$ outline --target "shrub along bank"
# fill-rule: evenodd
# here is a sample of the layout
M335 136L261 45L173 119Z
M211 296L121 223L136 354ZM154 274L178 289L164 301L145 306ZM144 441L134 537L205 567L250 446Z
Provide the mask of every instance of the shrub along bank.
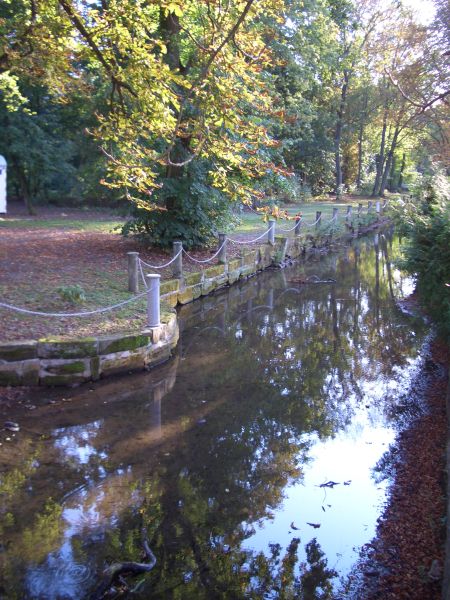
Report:
M407 200L399 201L396 208L396 216L401 233L405 234L404 255L402 262L402 267L412 274L417 275L417 290L422 304L433 318L441 331L450 342L450 182L442 171L436 170L434 174L424 180L414 196Z

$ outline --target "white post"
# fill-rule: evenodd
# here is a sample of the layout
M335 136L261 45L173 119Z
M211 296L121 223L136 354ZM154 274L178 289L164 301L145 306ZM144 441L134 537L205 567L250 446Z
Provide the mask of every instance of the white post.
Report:
M378 221L380 217L381 207L380 203L378 200L376 203L376 209L377 219Z
M148 327L158 327L160 323L160 274L148 274L147 276L147 323Z
M182 278L182 241L173 241L173 257L178 256L173 263L172 272L174 278L178 279Z
M127 252L128 260L128 289L130 292L137 293L138 291L138 270L139 252Z
M338 207L334 207L333 209L333 213L332 218L334 222L335 220L336 224L338 219L338 213L339 209Z
M268 238L267 240L269 244L274 245L275 243L275 221L273 220L269 220L268 224L268 228L267 235L268 233Z

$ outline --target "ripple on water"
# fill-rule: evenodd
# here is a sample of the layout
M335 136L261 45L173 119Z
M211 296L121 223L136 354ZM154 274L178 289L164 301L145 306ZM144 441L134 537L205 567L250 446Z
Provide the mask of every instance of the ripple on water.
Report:
M93 571L91 567L77 562L71 557L63 557L63 552L59 552L56 555L52 554L48 556L46 561L40 565L30 566L26 576L26 587L28 594L24 597L36 600L78 600L86 595L87 589L92 581Z

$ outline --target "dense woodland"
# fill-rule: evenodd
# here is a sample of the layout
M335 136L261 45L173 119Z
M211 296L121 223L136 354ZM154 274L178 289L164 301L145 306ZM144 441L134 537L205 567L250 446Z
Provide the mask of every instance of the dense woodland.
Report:
M437 162L448 168L449 155L450 3L446 0L436 0L436 15L427 27L417 21L411 11L399 2L335 0L106 0L75 2L71 0L8 0L0 5L0 152L9 160L9 196L22 199L31 211L41 202L125 205L134 214L126 229L151 235L153 241L163 245L180 236L189 245L203 244L227 221L237 204L270 205L305 200L327 193L361 192L376 197L391 191L412 190Z

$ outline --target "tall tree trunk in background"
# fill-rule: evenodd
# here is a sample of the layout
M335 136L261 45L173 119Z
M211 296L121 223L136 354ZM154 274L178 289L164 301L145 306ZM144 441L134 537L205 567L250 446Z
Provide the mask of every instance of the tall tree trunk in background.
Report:
M358 137L358 168L356 185L358 190L361 188L362 173L363 151L363 141L364 131L366 120L367 115L368 97L367 90L365 90L364 95L362 113L361 111L360 122Z
M15 165L15 170L20 189L20 194L24 202L26 208L29 215L36 215L36 211L33 205L32 200L32 196L30 188L30 182L26 175L22 166L16 161L14 167Z
M400 168L398 186L398 191L402 191L403 182L404 172L406 165L406 154L407 153L403 152L401 165Z
M335 158L336 184L335 191L337 201L342 197L342 186L343 180L341 158L341 143L343 123L346 105L348 89L350 74L349 70L344 70L344 82L341 91L341 97L339 107L337 111L337 118L334 141L335 143Z
M386 188L388 178L391 168L395 151L397 146L398 138L400 132L400 128L397 123L394 133L389 150L386 161L381 181L378 195L382 197Z
M383 119L380 148L379 156L376 167L376 175L374 184L371 196L374 197L378 195L380 187L385 160L386 130L387 132L387 118L388 114L387 97L384 104Z
M388 186L389 190L391 193L397 191L397 187L395 183L395 174L397 161L396 159L396 155L394 154L392 159L390 171L388 178L389 185Z

